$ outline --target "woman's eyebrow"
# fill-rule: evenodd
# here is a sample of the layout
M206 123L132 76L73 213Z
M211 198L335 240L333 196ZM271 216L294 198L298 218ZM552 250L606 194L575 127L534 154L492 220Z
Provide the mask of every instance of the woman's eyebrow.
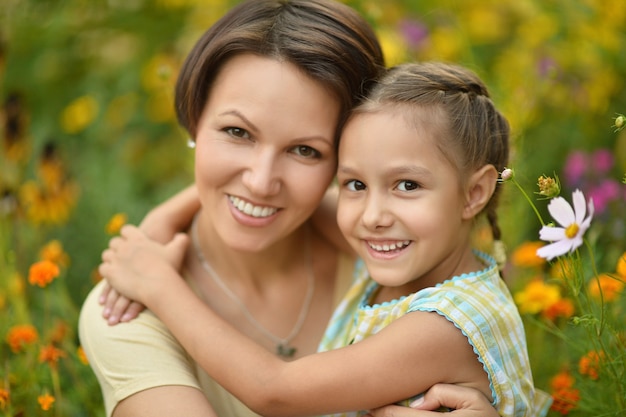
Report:
M239 111L235 109L231 109L233 110L228 110L221 113L217 116L234 116L242 120L248 127L248 128L254 132L258 132L258 127L247 118Z

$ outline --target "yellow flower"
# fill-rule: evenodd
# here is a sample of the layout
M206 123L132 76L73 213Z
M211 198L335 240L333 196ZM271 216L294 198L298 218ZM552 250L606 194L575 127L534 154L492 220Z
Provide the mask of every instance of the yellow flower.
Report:
M28 219L36 224L63 224L69 217L71 210L75 205L79 190L77 184L70 182L65 182L61 188L52 193L38 186L34 181L29 181L21 186L20 193L20 200L26 211Z
M51 409L54 402L55 402L55 398L49 394L47 392L46 394L40 395L37 400L42 410L47 411Z
M99 110L98 102L93 97L85 95L78 98L71 102L63 111L61 117L61 125L64 132L71 134L75 134L80 132L90 125L95 119Z
M107 224L105 228L106 233L110 235L114 235L118 233L122 227L126 224L127 220L127 215L124 213L116 213L110 220Z
M534 279L528 283L524 290L515 294L514 298L519 307L520 313L536 314L545 310L556 303L561 297L559 287L551 284L546 284L542 279Z
M41 260L47 260L53 262L62 267L67 267L69 263L69 256L64 250L61 242L57 240L50 240L40 251L39 256Z
M460 54L464 47L463 42L458 32L446 27L439 27L434 29L430 38L431 42L430 50L431 50L435 60L453 61L458 59Z
M617 274L624 278L626 278L626 252L624 252L618 260L617 264L616 269Z
M45 260L34 263L30 268L28 280L31 285L37 285L42 288L46 287L46 286L52 282L54 278L58 277L60 271L59 266L49 260Z
M474 44L492 43L498 41L506 34L507 30L510 26L500 11L489 5L486 4L481 7L480 6L470 7L467 16L467 25L469 36Z
M31 325L27 324L25 325L16 325L11 328L8 333L6 340L9 346L14 353L18 353L24 348L26 344L32 344L38 340L38 333L35 327Z
M380 29L377 33L385 58L387 62L388 66L396 65L406 60L407 43L397 31L388 29Z
M82 346L78 346L77 351L77 356L80 362L84 365L88 365L89 363L88 359L86 355Z
M589 282L588 287L589 294L594 298L599 300L601 298L606 302L615 301L623 290L625 285L624 282L616 277L611 276L607 274L601 274Z
M545 244L540 241L532 241L523 243L515 249L512 255L512 261L513 265L521 267L540 267L546 263L545 259L542 258L537 255L537 250Z
M572 277L576 274L576 269L572 260L568 258L560 258L559 262L555 262L551 267L549 272L550 276L564 281Z

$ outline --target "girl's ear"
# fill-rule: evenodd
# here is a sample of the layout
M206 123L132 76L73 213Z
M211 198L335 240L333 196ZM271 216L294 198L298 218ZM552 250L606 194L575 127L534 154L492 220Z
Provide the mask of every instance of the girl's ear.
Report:
M466 204L463 211L463 219L468 220L479 214L488 203L495 190L498 177L498 173L495 167L489 164L484 166L473 173L468 181L466 191Z

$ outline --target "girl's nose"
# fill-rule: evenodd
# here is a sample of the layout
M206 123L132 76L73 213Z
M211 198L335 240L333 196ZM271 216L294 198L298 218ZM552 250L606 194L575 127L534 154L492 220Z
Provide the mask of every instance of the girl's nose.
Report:
M364 226L370 230L374 230L391 226L393 221L391 213L387 210L386 203L386 197L374 194L370 194L366 200L366 204L362 214L361 220Z

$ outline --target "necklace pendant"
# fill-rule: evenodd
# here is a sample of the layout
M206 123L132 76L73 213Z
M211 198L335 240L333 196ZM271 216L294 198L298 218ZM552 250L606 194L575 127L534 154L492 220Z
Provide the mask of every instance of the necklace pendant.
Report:
M277 345L276 352L277 355L282 357L285 358L291 358L295 355L296 351L296 347L291 347L285 344L282 343Z

